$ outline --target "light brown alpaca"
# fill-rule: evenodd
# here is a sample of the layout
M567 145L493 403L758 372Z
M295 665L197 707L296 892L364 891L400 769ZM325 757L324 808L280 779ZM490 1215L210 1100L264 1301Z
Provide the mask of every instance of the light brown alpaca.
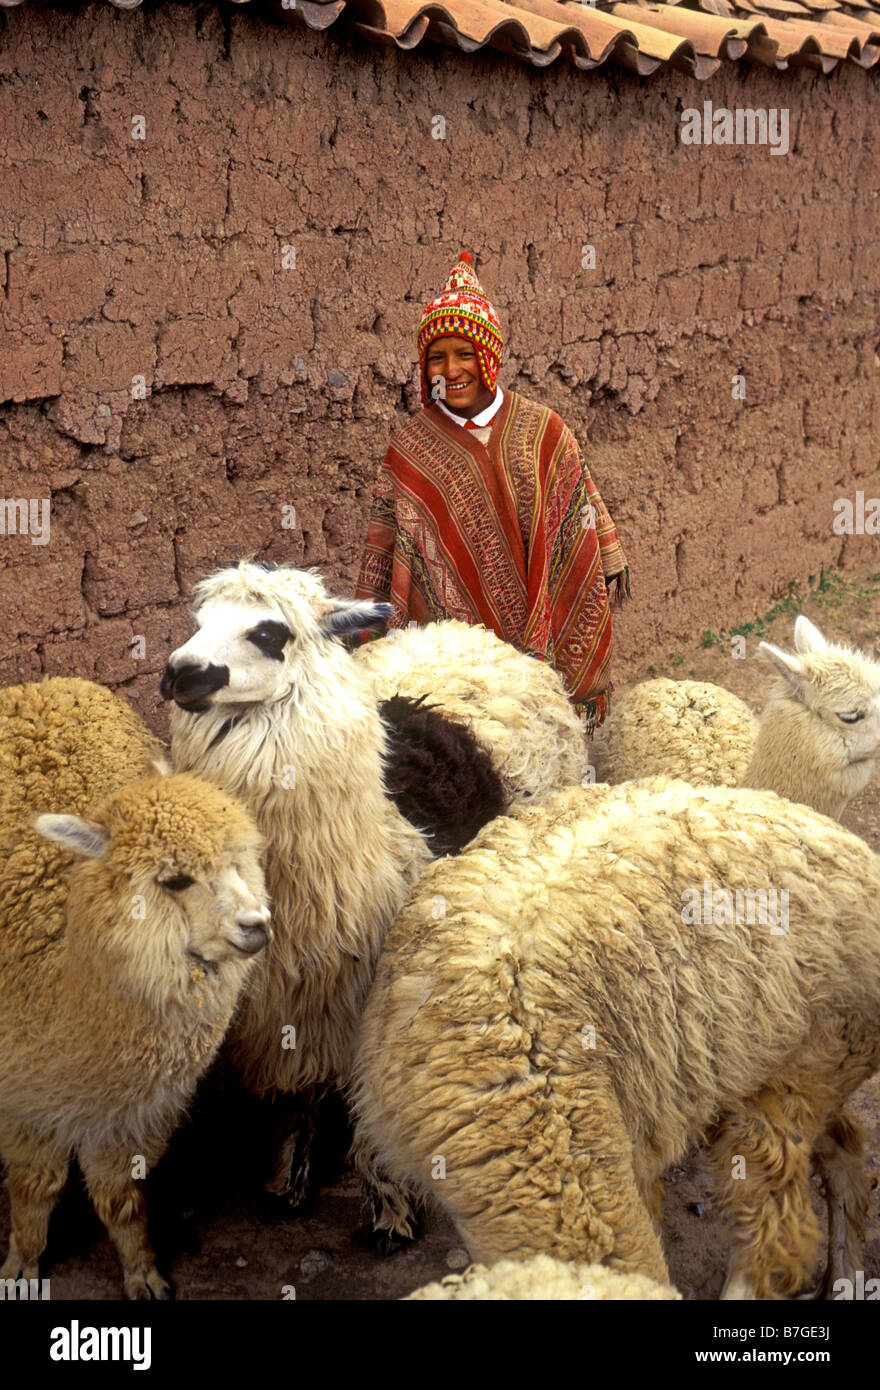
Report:
M880 861L863 842L823 816L764 791L696 788L657 777L646 782L559 793L545 807L494 820L457 858L439 861L426 872L389 934L364 1017L354 1092L359 1142L376 1153L393 1180L437 1200L451 1216L473 1258L486 1262L544 1252L565 1260L591 1260L669 1281L651 1201L657 1179L699 1137L710 1131L720 1199L737 1242L726 1297L774 1297L794 1293L811 1279L819 1248L819 1229L808 1199L811 1153L833 1173L831 1279L854 1276L869 1189L859 1135L840 1114L841 1105L880 1062ZM784 892L785 915L743 912L746 891Z
M223 1037L256 952L267 942L269 916L260 861L263 842L250 816L217 788L194 775L151 773L106 794L108 785L148 765L156 743L123 701L88 683L58 680L0 691L0 777L4 788L0 840L0 1152L6 1162L12 1236L2 1278L36 1278L52 1211L65 1182L71 1157L76 1155L94 1205L119 1251L128 1297L168 1297L148 1240L142 1179L158 1159ZM104 796L93 804L93 786Z

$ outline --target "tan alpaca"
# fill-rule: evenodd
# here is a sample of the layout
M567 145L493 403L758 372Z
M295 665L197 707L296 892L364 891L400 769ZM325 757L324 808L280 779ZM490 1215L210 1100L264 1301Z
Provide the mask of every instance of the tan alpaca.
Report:
M696 784L765 788L839 819L848 802L868 785L880 754L880 665L858 651L826 641L814 625L801 615L795 623L795 656L762 641L759 651L779 675L758 722L743 701L721 687L696 682L648 681L622 693L594 742L594 760L599 778L612 783L655 774L678 776Z
M880 861L863 842L820 814L765 791L698 788L656 777L643 783L561 792L543 807L496 819L458 856L431 865L391 929L364 1015L354 1090L359 1145L375 1153L393 1180L439 1202L454 1221L472 1257L485 1263L543 1253L565 1260L597 1261L669 1282L651 1202L657 1178L708 1131L721 1203L737 1243L726 1296L773 1297L794 1293L812 1278L819 1247L819 1227L810 1202L811 1153L834 1175L829 1278L854 1277L869 1190L860 1136L841 1119L841 1105L880 1062ZM725 895L756 888L786 893L785 917L693 912L693 894L702 902L706 879Z
M219 789L191 774L137 776L149 766L156 744L124 701L85 681L52 680L0 691L0 778L4 790L0 834L0 1152L6 1163L12 1230L2 1278L35 1278L53 1208L65 1183L71 1156L80 1163L93 1204L119 1251L128 1297L168 1297L147 1238L142 1178L160 1157L200 1078L218 1049L257 950L267 942L269 916L260 861L262 840L250 816ZM134 773L136 780L108 788Z

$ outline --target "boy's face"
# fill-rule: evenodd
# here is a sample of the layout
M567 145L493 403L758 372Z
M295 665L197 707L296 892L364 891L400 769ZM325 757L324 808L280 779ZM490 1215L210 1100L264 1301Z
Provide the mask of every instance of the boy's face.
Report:
M426 357L426 368L429 387L433 385L434 378L442 376L445 383L445 404L451 410L469 417L477 414L492 402L496 392L485 387L481 381L475 347L469 340L456 336L440 337L430 344Z

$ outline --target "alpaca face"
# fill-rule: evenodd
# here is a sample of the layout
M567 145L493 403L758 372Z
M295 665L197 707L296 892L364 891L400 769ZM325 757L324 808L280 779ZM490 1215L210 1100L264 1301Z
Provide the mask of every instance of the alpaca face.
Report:
M124 787L95 810L95 820L60 814L45 814L35 820L36 831L89 862L74 866L70 881L69 918L82 926L82 940L87 949L103 947L126 957L129 971L147 988L161 987L189 957L206 964L241 961L261 950L270 940L270 913L262 866L263 838L246 812L218 789L188 773L139 780Z
M860 764L867 777L880 753L880 665L862 652L828 642L814 625L801 614L795 623L795 643L797 655L786 653L766 642L759 644L762 654L786 680L790 692L817 721L817 739L821 730L821 763L831 771L836 766L840 771Z
M845 673L835 673L835 679L826 683L814 677L807 686L803 696L804 702L823 722L829 738L839 746L841 765L869 763L880 757L880 680L873 690L864 680L857 681Z
M296 698L298 688L313 682L321 664L341 655L337 639L355 631L384 625L392 611L388 604L331 598L316 575L288 567L266 568L252 562L245 562L216 572L196 587L194 616L198 627L192 638L171 654L159 689L165 699L172 699L184 710L199 713L218 705L264 705Z
M156 876L148 892L145 919L149 920L151 909L167 922L168 935L188 955L202 962L215 964L256 955L270 940L270 914L258 855L243 846L232 847L228 861L211 872L195 877L189 874L161 874Z

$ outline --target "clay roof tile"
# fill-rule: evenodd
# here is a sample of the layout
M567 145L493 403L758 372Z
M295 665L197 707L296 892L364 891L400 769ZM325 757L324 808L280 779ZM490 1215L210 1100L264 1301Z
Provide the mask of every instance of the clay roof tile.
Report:
M339 21L379 43L410 50L427 38L467 53L491 47L539 68L563 60L587 71L609 62L648 76L662 67L676 68L704 81L727 62L756 62L781 70L801 63L827 73L847 60L867 69L880 60L880 0L729 0L619 0L489 0L302 0L273 4L273 13L320 31ZM136 8L142 0L110 0L118 9ZM0 0L0 5L12 9L24 0Z

